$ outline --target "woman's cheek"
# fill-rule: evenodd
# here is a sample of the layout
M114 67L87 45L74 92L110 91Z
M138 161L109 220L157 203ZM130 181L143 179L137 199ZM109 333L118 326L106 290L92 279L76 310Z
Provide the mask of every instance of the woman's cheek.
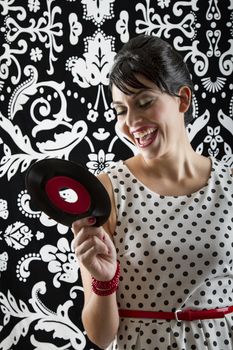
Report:
M135 144L135 141L132 135L130 134L129 129L125 123L118 120L116 126L116 127L123 136L125 137L131 142Z
M135 141L133 137L129 132L129 130L127 126L125 126L121 129L120 129L122 133L128 140L134 144L135 144Z

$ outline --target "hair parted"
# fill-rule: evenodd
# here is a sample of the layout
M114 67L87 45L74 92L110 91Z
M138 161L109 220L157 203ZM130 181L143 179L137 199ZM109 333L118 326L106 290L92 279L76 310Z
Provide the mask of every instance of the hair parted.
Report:
M193 93L193 85L188 68L180 54L174 50L170 44L158 37L146 35L139 35L129 40L120 50L116 55L114 63L109 75L110 90L114 85L124 93L127 94L132 94L131 88L141 89L147 87L137 79L137 75L142 75L146 78L154 83L161 91L173 96L178 96L179 89L183 86L188 86ZM190 100L190 108L185 114L185 124L186 126L192 121L192 104Z

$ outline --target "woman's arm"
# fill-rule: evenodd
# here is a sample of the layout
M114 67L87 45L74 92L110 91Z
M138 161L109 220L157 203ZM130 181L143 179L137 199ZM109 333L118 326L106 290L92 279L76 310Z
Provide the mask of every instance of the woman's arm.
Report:
M100 347L104 349L108 347L113 340L117 332L119 325L119 318L117 305L116 298L116 292L108 296L99 296L93 293L91 289L91 278L89 273L82 265L81 272L85 298L84 307L82 313L82 321L88 337L91 341Z
M113 277L116 270L116 251L112 239L116 224L116 213L111 183L107 175L103 174L98 178L103 184L108 192L111 200L111 213L109 219L102 227L98 228L92 226L87 219L78 220L74 223L72 228L75 236L74 245L75 251L80 263L80 268L84 292L84 305L82 313L82 321L85 329L90 340L101 348L106 348L113 340L117 332L119 325L119 318L116 297L116 292L107 296L100 296L93 293L91 285L93 275L96 279L103 280L109 280Z

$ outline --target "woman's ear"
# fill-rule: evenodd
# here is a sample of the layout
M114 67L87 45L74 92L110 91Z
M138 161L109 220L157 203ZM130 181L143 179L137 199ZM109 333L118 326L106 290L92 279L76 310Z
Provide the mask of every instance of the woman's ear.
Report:
M183 86L179 89L179 93L178 93L180 97L180 104L179 108L180 112L185 113L189 108L191 102L192 94L191 89L187 86Z

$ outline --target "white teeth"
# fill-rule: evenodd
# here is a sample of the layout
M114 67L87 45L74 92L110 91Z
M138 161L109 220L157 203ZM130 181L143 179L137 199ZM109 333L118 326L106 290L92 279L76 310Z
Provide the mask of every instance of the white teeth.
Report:
M156 129L154 128L148 128L148 129L141 131L133 133L134 137L137 138L141 138L149 134L153 133Z

